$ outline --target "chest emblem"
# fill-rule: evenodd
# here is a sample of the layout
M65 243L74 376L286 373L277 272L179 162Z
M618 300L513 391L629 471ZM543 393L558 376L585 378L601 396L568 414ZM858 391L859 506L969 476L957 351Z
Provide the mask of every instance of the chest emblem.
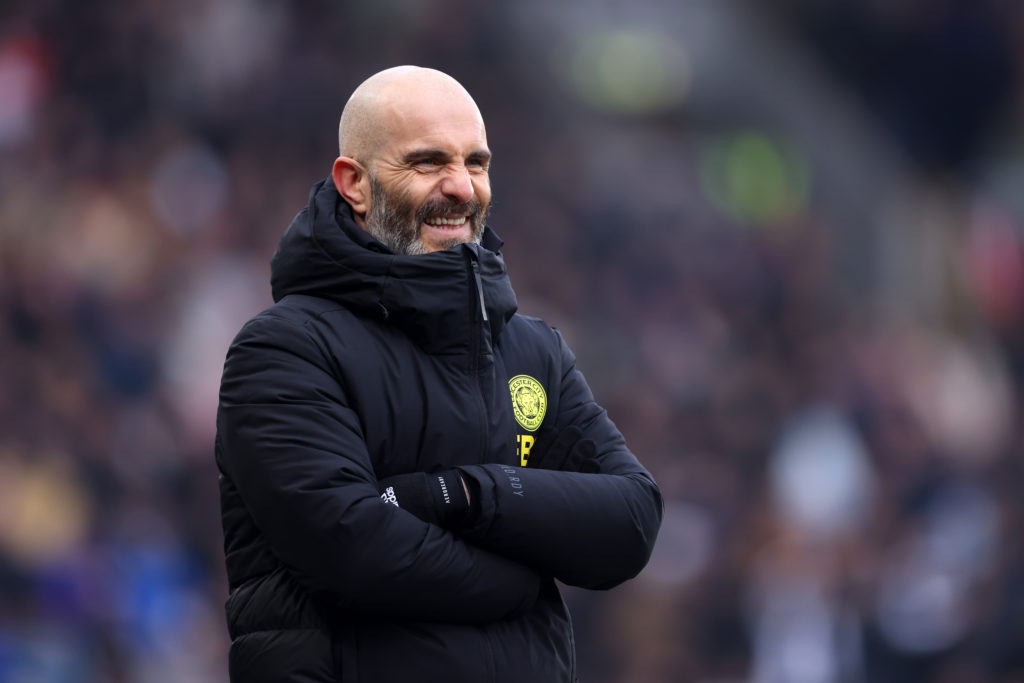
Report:
M540 382L527 375L518 375L509 379L509 384L514 414L517 421L524 429L531 432L537 430L541 424L545 415L547 404L546 392Z

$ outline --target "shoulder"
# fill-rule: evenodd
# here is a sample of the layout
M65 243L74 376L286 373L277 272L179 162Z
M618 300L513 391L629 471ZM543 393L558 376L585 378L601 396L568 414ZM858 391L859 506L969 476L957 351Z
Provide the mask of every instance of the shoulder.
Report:
M508 325L512 337L516 339L516 343L524 342L537 345L559 356L571 355L572 353L560 331L542 319L516 313Z
M512 335L519 337L531 338L535 341L553 341L559 336L557 330L541 319L536 317L524 315L516 313L512 318L507 325L507 331Z
M320 298L302 295L289 295L255 315L245 323L235 337L229 350L229 355L246 355L268 349L289 350L305 357L323 355L321 340L323 335L318 332L325 315L344 309L336 303Z
M537 317L515 314L509 323L500 345L503 354L510 368L522 367L531 369L528 374L535 372L553 378L561 377L568 367L574 366L575 360L558 329Z
M314 335L317 327L322 324L324 317L330 315L332 319L345 318L357 319L345 307L326 299L305 295L289 295L249 319L241 329L239 336L250 334L271 335L282 334L289 335L299 333Z
M537 353L553 356L559 356L565 343L559 331L542 319L517 313L510 320L503 335L502 342L504 346L522 349L526 347Z
M314 324L326 315L340 313L351 315L346 307L334 301L319 297L301 294L292 294L284 297L273 305L255 316L253 320L274 318L300 325Z
M240 329L227 351L221 382L221 404L238 404L276 401L284 388L329 387L324 392L333 391L334 383L328 380L335 375L337 360L337 343L330 340L317 323L323 314L325 303L310 297L286 297L248 320Z

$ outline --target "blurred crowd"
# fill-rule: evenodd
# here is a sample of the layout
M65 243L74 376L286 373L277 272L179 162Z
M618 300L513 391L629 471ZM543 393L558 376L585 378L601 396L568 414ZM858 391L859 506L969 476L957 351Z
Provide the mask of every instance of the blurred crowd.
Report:
M494 152L492 225L501 236L521 310L562 328L595 392L667 495L665 521L651 564L636 580L605 594L569 589L583 683L1013 683L1024 675L1024 504L1024 189L1024 11L1015 3L980 0L729 0L476 3L466 0L294 3L271 0L13 1L0 6L0 657L0 682L159 682L226 681L223 556L212 442L220 370L228 343L244 320L270 304L269 260L281 233L336 156L336 120L351 89L374 71L402 62L433 66L456 76L478 100Z

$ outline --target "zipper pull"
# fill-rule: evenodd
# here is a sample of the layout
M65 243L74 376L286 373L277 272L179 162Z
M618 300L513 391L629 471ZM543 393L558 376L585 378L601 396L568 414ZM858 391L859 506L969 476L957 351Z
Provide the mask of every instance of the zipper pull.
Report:
M485 304L483 285L478 262L474 258L471 262L474 276L479 297L481 315L484 322L488 322L488 317Z

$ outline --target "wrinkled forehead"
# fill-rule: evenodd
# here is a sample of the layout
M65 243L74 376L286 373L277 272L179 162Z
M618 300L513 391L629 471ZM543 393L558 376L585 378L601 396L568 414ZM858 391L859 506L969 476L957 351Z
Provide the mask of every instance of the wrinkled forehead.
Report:
M402 154L421 148L435 149L461 155L487 150L486 129L481 115L473 100L463 93L428 92L424 93L410 93L393 101L386 109L384 122L388 131L388 140L385 153Z

